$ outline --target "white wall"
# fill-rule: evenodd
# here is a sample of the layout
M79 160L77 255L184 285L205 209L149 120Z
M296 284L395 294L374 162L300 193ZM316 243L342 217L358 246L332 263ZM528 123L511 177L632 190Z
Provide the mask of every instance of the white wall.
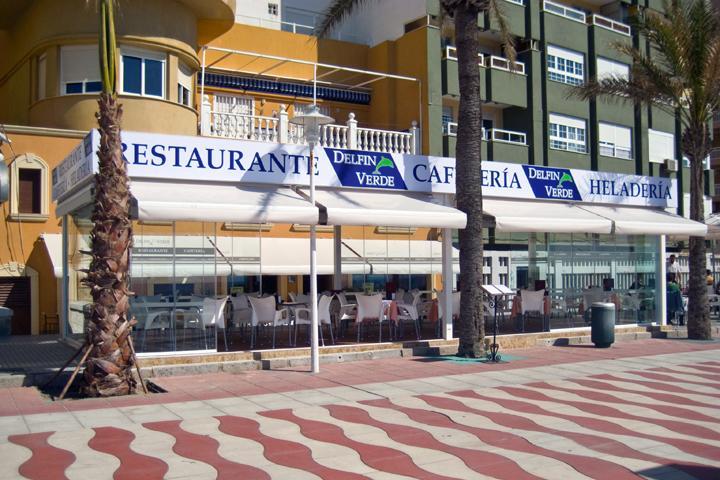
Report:
M283 0L236 0L236 23L244 24L266 28L279 30L280 26L281 14L283 6ZM268 7L268 3L278 4L278 15L270 15Z
M394 40L403 35L405 24L427 14L426 0L370 0L364 5L355 10L352 15L336 28L329 37L373 46L387 40ZM285 0L282 5L282 13L283 21L311 25L319 23L331 0Z

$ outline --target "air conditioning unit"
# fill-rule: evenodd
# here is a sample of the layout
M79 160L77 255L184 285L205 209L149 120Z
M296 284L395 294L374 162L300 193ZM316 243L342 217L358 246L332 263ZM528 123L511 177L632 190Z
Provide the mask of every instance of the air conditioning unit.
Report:
M667 171L674 172L678 171L678 160L669 158L665 159L664 163L667 170Z

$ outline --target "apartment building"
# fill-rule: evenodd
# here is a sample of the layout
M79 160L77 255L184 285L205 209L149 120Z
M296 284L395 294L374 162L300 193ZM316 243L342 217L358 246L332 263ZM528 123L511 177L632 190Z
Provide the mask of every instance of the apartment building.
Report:
M203 301L214 297L258 292L288 299L309 291L309 225L317 224L317 269L319 290L383 291L389 299L394 291L417 289L432 297L456 286L457 256L452 230L464 226L464 215L453 208L455 131L458 99L457 62L452 39L440 26L437 0L404 0L370 3L347 20L328 40L311 35L327 1L152 0L120 3L117 28L120 53L120 99L124 106L123 135L136 208L130 282L142 334L137 348L147 353L218 349L217 338L204 336ZM615 41L642 43L626 20L637 9L658 7L661 2L592 1L560 3L532 0L501 1L519 49L515 66L504 59L493 20L481 15L482 54L478 59L484 100L483 155L487 177L486 281L523 289L548 289L550 323L528 328L562 328L584 325L580 315L599 287L617 303L620 322L662 321L665 233L704 233L706 227L681 219L688 174L679 156L677 121L659 109L602 101L568 99L568 88L596 74L628 72L628 59L620 58L608 46ZM0 61L0 124L13 143L2 147L12 174L12 194L0 230L9 242L0 248L0 285L7 284L0 303L17 308L13 334L56 332L68 338L82 338L90 296L82 282L91 225L94 128L99 76L96 64L96 12L83 1L24 0L0 5L0 48L11 53ZM292 120L315 102L333 122L323 128L318 153L320 211L308 201L309 162L304 131ZM245 321L242 302L233 300L232 320ZM382 161L395 171L392 175L380 172ZM556 193L539 195L535 190L547 188ZM339 164L351 165L346 178ZM492 178L509 178L504 187Z

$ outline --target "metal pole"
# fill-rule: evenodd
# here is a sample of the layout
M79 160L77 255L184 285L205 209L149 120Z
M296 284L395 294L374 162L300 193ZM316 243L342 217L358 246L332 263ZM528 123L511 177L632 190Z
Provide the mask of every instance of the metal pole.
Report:
M310 227L310 275L311 291L310 295L311 309L311 359L312 373L319 373L319 347L318 328L317 293L317 263L316 226L313 222ZM310 201L314 208L315 204L315 186L314 175L315 171L313 151L314 147L314 142L310 142L310 170Z
M337 224L334 228L334 259L333 290L342 290L342 227Z
M452 340L453 336L453 279L454 275L453 262L452 229L442 229L442 264L443 290L440 294L444 299L444 308L442 314L442 337L446 340Z
M313 105L316 105L317 95L317 64L313 64ZM312 153L312 148L311 150L311 155Z
M201 78L200 104L201 118L202 116L202 110L204 99L205 72L206 59L206 55L207 47L204 46L202 50Z
M666 251L666 236L661 234L658 238L656 257L656 280L655 284L656 314L656 319L659 325L667 325L667 301L666 297L667 293L666 268L665 249Z

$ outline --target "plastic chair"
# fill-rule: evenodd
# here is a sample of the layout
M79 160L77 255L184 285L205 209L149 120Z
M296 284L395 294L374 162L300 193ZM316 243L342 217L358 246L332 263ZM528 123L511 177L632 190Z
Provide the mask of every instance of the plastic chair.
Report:
M343 291L335 294L340 303L340 307L339 311L337 315L337 322L340 327L340 331L339 336L343 336L345 328L348 322L355 320L357 312L357 305L353 303L349 303Z
M402 321L409 320L413 322L415 327L417 340L420 340L420 324L418 307L421 299L421 294L418 290L410 292L413 298L411 303L406 303L398 301L396 302L398 310L398 320L402 327ZM401 333L402 335L402 328Z
M226 332L225 311L225 306L229 297L218 299L208 297L204 297L201 315L202 324L205 330L205 339L206 349L208 348L207 335L207 328L223 329L223 333L224 343L226 352L228 349Z
M382 342L382 322L384 317L383 312L383 299L382 294L377 294L373 295L357 295L357 312L355 316L355 320L357 333L357 342L360 343L362 324L367 320L372 320L377 319L379 324L379 342Z
M523 289L521 292L521 312L519 328L521 332L524 332L525 319L532 313L537 313L541 315L543 319L543 330L545 330L544 299L545 293L544 289L536 291Z
M251 349L254 348L257 327L261 324L270 324L273 328L273 335L272 348L275 348L276 330L276 326L290 326L290 317L288 308L276 309L275 298L271 296L262 298L252 297L248 297L252 308L251 329Z
M142 351L145 351L146 336L148 330L159 330L163 331L170 326L170 312L167 310L150 309L146 306L145 297L137 297L139 298L130 300L130 307L131 315L135 317L139 325L143 325L143 333L140 347Z
M332 296L325 295L321 295L318 304L318 325L320 337L323 346L325 345L322 327L323 325L327 325L330 332L331 340L332 344L335 345L330 309L332 298ZM311 308L295 308L295 325L311 325ZM297 327L295 330L295 345L297 342Z

